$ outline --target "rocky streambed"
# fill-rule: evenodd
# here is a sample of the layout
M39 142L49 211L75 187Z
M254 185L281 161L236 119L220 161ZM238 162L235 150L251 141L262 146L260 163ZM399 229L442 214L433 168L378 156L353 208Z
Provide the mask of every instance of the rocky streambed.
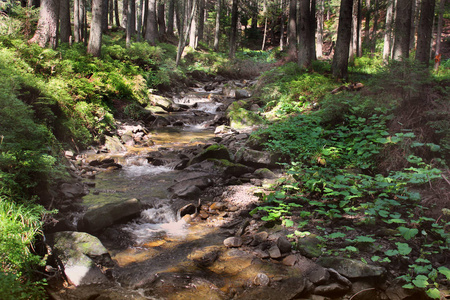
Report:
M289 232L283 225L262 222L259 214L249 214L259 204L261 197L284 176L276 163L277 157L262 150L249 136L255 128L241 118L241 129L231 128L226 108L240 100L246 102L251 95L248 90L252 82L234 82L225 86L221 78L171 98L155 96L152 100L154 106L141 111L142 121L122 121L116 133L107 138L104 147L79 154L67 153L76 182L61 184L55 202L60 212L46 231L46 242L51 253L46 270L50 277L48 292L51 299L347 299L421 299L422 295L402 288L395 283L386 283L386 269L347 258L316 255L321 243L314 237L304 237L299 241L286 238ZM246 103L257 114L256 104Z

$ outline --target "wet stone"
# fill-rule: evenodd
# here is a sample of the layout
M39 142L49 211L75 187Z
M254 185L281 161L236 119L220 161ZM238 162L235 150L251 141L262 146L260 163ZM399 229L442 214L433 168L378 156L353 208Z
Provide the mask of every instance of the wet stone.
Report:
M314 294L315 294L334 297L345 294L348 290L349 292L349 287L347 286L342 285L338 283L332 283L328 285L323 285L319 286L314 289Z
M260 273L258 274L257 274L253 281L254 284L260 286L267 286L269 285L270 281L269 277L265 274L264 273Z
M282 253L287 253L291 252L292 246L289 240L284 236L280 236L277 241L277 245L281 252Z
M223 243L228 248L237 248L242 246L243 242L242 238L238 237L228 237L230 238L225 239Z
M313 270L309 273L308 278L311 282L317 285L321 285L325 283L330 279L330 275L328 271L326 269L319 266L317 268Z
M256 246L267 240L268 237L268 233L264 231L258 233L253 236L253 241L251 242L251 246Z
M297 261L297 257L294 255L290 255L286 257L282 260L283 264L287 266L291 266L295 265L295 264Z
M276 259L280 258L281 257L281 253L279 248L276 246L272 246L269 250L269 254L271 258Z

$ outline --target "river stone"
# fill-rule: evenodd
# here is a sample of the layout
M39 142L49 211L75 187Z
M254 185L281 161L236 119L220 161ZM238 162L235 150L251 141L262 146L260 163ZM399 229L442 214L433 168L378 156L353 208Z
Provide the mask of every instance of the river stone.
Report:
M152 124L152 127L165 127L170 125L170 121L169 121L165 118L161 116L157 116L155 120Z
M322 255L322 251L320 246L321 242L320 241L317 237L316 235L310 235L310 236L299 238L296 245L297 249L299 250L301 254L309 258L311 258L318 257Z
M228 176L233 176L238 177L244 174L245 174L249 173L253 171L253 169L249 167L242 164L237 163L233 163L227 160L223 159L210 159L208 160L214 163L214 168L221 171L219 172Z
M349 286L352 286L352 282L344 276L342 275L338 272L332 268L328 268L328 271L334 279L341 283L341 284Z
M330 278L330 273L324 268L317 265L318 267L312 270L308 275L308 279L313 283L316 285L321 285L327 282Z
M173 109L174 102L170 99L162 96L150 94L149 97L150 103L155 106L158 106L162 108L167 111L172 111Z
M121 142L117 136L109 137L111 136L105 136L105 147L112 153L120 152L124 152L127 150L126 148Z
M254 284L258 286L268 286L270 282L270 281L269 277L265 274L264 273L260 273L258 274L257 274L253 281Z
M281 252L279 248L275 245L273 246L268 250L269 252L270 257L274 259L277 259L281 257Z
M204 160L213 158L214 159L221 159L228 160L228 161L232 160L232 156L230 152L225 145L215 144L210 146L197 155L191 160L189 164L191 165L197 163L198 163Z
M242 89L236 89L234 92L234 96L236 100L242 99L249 98L251 97L251 93L249 91Z
M292 246L289 240L284 236L280 236L277 241L277 245L281 252L282 254L291 252Z
M135 144L134 138L133 136L133 132L131 131L126 131L126 132L122 134L121 138L125 145L130 146L134 146Z
M237 151L235 161L239 163L257 168L262 168L272 166L274 166L276 162L274 158L270 153L261 151L254 150L242 147Z
M101 271L95 262L90 258L96 258L97 262L101 261L106 262L107 266L112 266L112 261L108 252L99 239L89 234L81 232L69 232L59 232L49 236L49 240L52 244L56 255L63 265L65 274L70 283L76 286L97 283L105 283L110 282Z
M168 189L174 196L182 198L191 198L196 197L200 194L202 190L209 186L213 185L213 180L208 177L199 177L197 178L193 178L178 182L173 185Z
M111 203L92 209L88 210L80 221L78 225L79 229L87 232L94 233L99 231L107 227L125 220L138 216L141 211L141 204L139 200L134 198L115 203Z
M238 237L228 237L230 238L225 239L223 243L228 248L237 248L242 246L243 242L242 238Z
M262 179L274 179L278 177L270 170L266 168L259 168L261 169L257 169L253 174L258 177Z
M303 277L299 276L295 276L279 281L270 283L270 285L266 286L258 286L254 288L247 288L241 293L232 298L238 300L251 300L274 299L299 299L301 295L305 288L305 281Z
M266 241L268 237L268 233L264 231L256 233L253 237L253 241L251 242L251 246L256 246Z
M188 204L179 209L177 215L181 218L186 215L190 215L193 214L197 211L197 207L194 204L190 203L192 204Z
M87 194L87 192L84 187L83 184L79 183L64 183L60 186L59 190L63 195L66 199L67 198L71 199L83 196Z
M385 269L382 267L370 265L357 260L339 257L323 257L318 259L317 263L323 267L332 268L341 274L348 278L355 278L374 277L383 275L385 273Z
M151 115L152 113L153 119L152 117L149 121L153 123L154 123L155 119L156 121L157 116L153 116L153 114L167 114L168 112L161 107L157 106L152 106L150 105L145 108L146 112L147 110Z
M342 285L338 283L330 283L332 284L318 286L315 288L313 293L316 294L325 296L336 297L344 294L351 289L347 286Z
M295 255L290 255L286 257L285 257L282 262L284 265L289 266L294 266L297 262L297 256Z

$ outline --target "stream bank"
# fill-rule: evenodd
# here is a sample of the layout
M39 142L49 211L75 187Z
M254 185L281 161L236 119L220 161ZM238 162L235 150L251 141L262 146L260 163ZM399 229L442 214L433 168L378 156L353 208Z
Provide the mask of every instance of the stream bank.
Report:
M277 157L265 152L249 137L253 129L250 118L242 129L233 129L226 109L251 96L247 89L253 82L235 82L227 89L221 79L173 97L155 97L151 100L157 109L143 111L144 121L120 123L116 134L106 139L105 146L79 155L67 154L80 181L76 183L66 183L61 186L60 217L54 227L47 230L47 236L54 253L55 262L48 268L66 280L52 282L48 290L53 299L352 299L422 299L422 294L386 282L386 269L339 257L324 258L317 254L320 242L314 237L305 238L295 249L287 238L288 230L282 225L263 222L258 214L250 214L264 194L284 176L276 163Z

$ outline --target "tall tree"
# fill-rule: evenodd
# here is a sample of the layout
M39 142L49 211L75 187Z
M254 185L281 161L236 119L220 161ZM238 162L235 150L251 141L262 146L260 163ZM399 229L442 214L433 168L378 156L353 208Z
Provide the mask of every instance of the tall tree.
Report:
M205 4L205 0L199 0L199 13L197 30L198 34L198 41L203 41L204 39L204 35L205 17L205 10L206 6Z
M166 33L165 12L165 4L164 2L160 0L158 3L157 12L157 18L159 37L162 40Z
M87 52L91 54L96 57L99 57L101 53L102 33L102 20L103 6L104 0L92 0L92 18L91 27Z
M147 13L147 18L145 36L145 40L149 42L151 45L155 45L158 38L158 32L156 14L156 0L149 0L149 3Z
M422 0L421 8L421 12L418 29L417 50L415 59L425 65L428 66L430 58L430 46L432 38L433 21L435 4L435 0Z
M280 51L283 51L284 49L284 40L285 22L285 0L281 0L280 6L281 14L281 28L280 33L281 31L280 38Z
M315 40L316 36L316 0L310 0L310 15L309 20L310 24L309 25L310 29L309 36L309 40L310 50L311 60L315 60L316 56L316 44Z
M353 0L342 0L341 2L339 20L338 29L338 33L335 52L333 59L332 66L332 73L334 77L340 78L347 79L348 75L348 67L349 49L351 38L352 11L353 5Z
M121 27L120 26L119 9L118 0L114 0L114 6L115 18L115 22L117 27ZM74 1L78 1L80 0L76 0Z
M108 25L110 25L112 26L114 22L114 0L109 0L108 7Z
M131 17L132 13L131 8L132 2L134 2L134 0L129 0L126 2L124 2L124 5L128 5L127 6L126 10L124 7L124 13L128 14L123 18L123 22L126 26L125 31L126 29L126 46L128 49L131 45L131 38L133 34L133 22L131 22Z
M128 0L129 2L129 20L131 28L130 28L132 36L136 34L136 0Z
M311 44L311 39L310 35L311 31L315 32L311 27L311 0L300 0L299 27L300 31L299 32L299 40L300 38L298 57L298 63L300 67L304 68L308 68L311 64L313 57L312 49Z
M46 47L48 43L54 50L57 46L58 38L59 10L60 0L42 0L37 29L34 35L29 42L32 43L38 43L42 47Z
M379 0L375 0L375 10L374 17L372 34L371 43L371 54L374 54L376 50L377 35L378 27L378 17L379 11L378 13L379 5Z
M194 18L195 12L197 8L196 6L197 2L193 0L193 4L191 10L190 15L188 19L184 20L182 18L187 10L188 2L187 0L185 4L183 4L179 5L179 9L177 11L177 15L181 16L180 17L179 28L179 40L177 52L176 63L177 67L179 65L183 51L184 51L186 41L188 37L193 18ZM186 24L184 25L184 21L186 21Z
M318 3L317 22L316 37L317 41L316 48L316 57L320 59L323 55L323 34L324 14L324 0L319 0Z
M231 31L230 35L229 46L230 50L229 55L230 58L234 58L237 47L237 43L238 23L238 0L232 0L231 24Z
M168 36L173 36L174 34L174 24L175 6L175 0L170 0L169 3L168 13L167 20L167 27L166 31Z
M190 27L189 36L189 46L194 49L196 49L197 45L197 35L198 13L198 9L196 9L194 12L194 16ZM193 4L191 5L195 5L197 7L198 7L198 0L192 0Z
M395 60L399 60L403 58L408 58L409 56L410 35L411 29L411 18L412 0L397 0L396 16L395 20L394 33L394 42L392 58Z
M222 0L216 0L216 18L215 23L214 42L214 51L217 52L219 51L219 46L220 28L220 20L222 7L221 6Z
M143 13L143 8L144 0L140 0L139 3L139 5L137 9L137 40L140 41L142 36L142 31Z
M59 14L60 20L60 39L62 43L69 43L71 34L70 12L70 1L68 0L61 0L60 3L60 10Z
M297 14L297 5L296 0L290 0L289 5L289 26L288 47L288 54L289 60L293 60L296 58L297 48L297 20L296 22Z
M446 0L440 0L439 11L436 39L435 54L435 65L433 69L438 70L441 60L441 40L442 34L443 20L443 16Z
M103 0L102 10L102 30L104 33L107 32L108 28L108 11L109 1L111 0Z
M386 17L384 36L383 58L384 63L387 63L389 60L391 51L393 20L394 0L388 0L387 4Z
M364 35L363 46L365 46L368 50L370 46L370 23L372 10L371 5L371 0L366 0L365 3L365 7L364 9L365 15Z
M358 55L359 47L359 35L360 37L359 31L360 27L358 26L360 18L357 17L360 15L359 10L359 1L361 0L354 0L353 6L352 23L352 36L350 46L349 55L349 59L352 64Z

